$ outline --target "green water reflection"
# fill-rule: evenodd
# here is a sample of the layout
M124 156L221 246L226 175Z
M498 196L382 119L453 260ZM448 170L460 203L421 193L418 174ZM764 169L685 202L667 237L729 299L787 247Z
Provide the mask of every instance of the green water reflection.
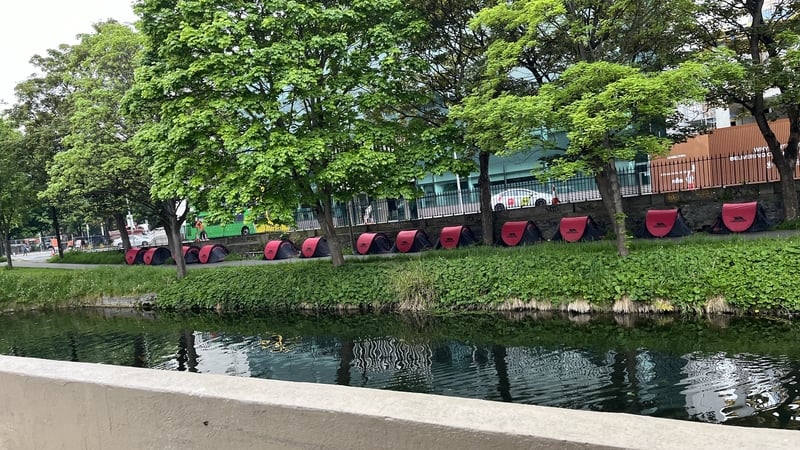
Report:
M784 320L720 317L711 320L681 317L579 316L540 313L480 314L449 316L383 315L311 315L289 314L268 316L154 313L119 310L85 310L65 312L34 312L0 315L0 354L265 378L400 390L579 409L628 413L747 426L800 429L800 323Z

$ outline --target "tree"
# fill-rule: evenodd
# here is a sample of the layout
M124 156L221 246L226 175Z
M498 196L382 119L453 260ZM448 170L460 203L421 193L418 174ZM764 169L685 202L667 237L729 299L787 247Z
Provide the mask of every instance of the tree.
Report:
M783 203L784 220L790 221L798 219L798 198L794 178L800 140L800 32L800 3L793 0L776 0L772 2L761 0L698 1L702 7L697 19L702 23L700 34L704 50L697 57L711 69L706 83L710 91L709 98L711 103L727 107L731 104L741 105L753 118L766 142L780 177L780 186ZM781 145L769 122L780 117L787 117L789 121L789 136L785 147Z
M142 127L136 139L139 151L152 153L155 197L184 197L218 210L248 208L257 213L269 213L273 219L284 219L300 204L312 205L329 242L334 266L345 263L333 224L333 205L335 200L348 200L358 193L386 196L412 192L408 182L421 175L422 149L408 133L404 122L391 113L392 104L407 103L403 86L416 68L399 47L420 28L398 0L300 2L284 0L260 2L193 0L140 0L135 6L148 47L144 65L138 70L136 86L129 96L131 112L155 119Z
M664 108L697 95L694 83L681 89L672 86L668 94L647 98L641 94L658 85L666 88L672 78L679 78L698 69L695 65L663 78L645 76L642 72L657 72L678 62L685 57L693 19L694 3L690 0L655 1L651 0L574 0L517 0L498 4L479 13L472 26L491 29L494 39L487 52L487 82L452 115L466 124L469 138L480 147L501 151L528 149L536 145L553 145L546 137L551 132L566 131L572 140L563 156L551 160L548 170L549 175L564 178L583 170L595 176L607 213L614 224L619 254L627 255L625 219L614 161L618 158L631 158L638 152L662 152L666 143L653 135L655 124L663 125L672 113Z
M10 110L9 117L19 128L24 130L21 144L25 149L17 161L30 176L34 185L39 191L47 185L48 178L47 169L55 154L63 149L62 138L68 134L68 119L69 104L66 98L72 89L61 76L66 64L66 45L57 49L49 49L46 56L34 55L30 62L43 73L39 76L33 76L17 85L14 90L18 101ZM57 240L59 254L63 257L63 247L61 243L61 226L59 222L59 198L58 202L47 202L53 230Z
M13 129L5 117L0 116L0 235L7 260L7 268L13 268L12 258L11 233L13 227L21 224L22 219L34 196L30 177L25 173L24 169L19 163L22 137L20 133Z
M97 217L114 217L118 231L126 230L125 211L131 201L136 205L149 202L148 179L142 175L139 159L132 153L128 142L136 127L120 114L120 101L132 82L137 55L141 48L140 40L134 31L124 25L110 21L94 25L94 33L80 35L78 45L64 47L65 63L56 74L71 87L66 100L71 107L65 113L69 128L62 140L63 149L55 154L48 168L48 185L41 195L51 201L70 206L74 210L82 210L85 215ZM122 237L128 249L127 234L123 232Z
M489 178L489 158L497 149L486 147L477 147L464 139L464 129L449 119L450 108L462 104L465 98L475 90L483 79L489 35L485 30L468 26L477 12L494 2L487 0L415 0L408 3L410 7L426 20L427 26L408 47L409 52L426 63L426 70L418 72L409 89L420 88L427 94L424 101L397 109L403 117L419 121L424 130L420 135L430 149L433 163L427 170L435 172L447 169L460 174L474 168L473 158L477 155L478 159L482 236L484 244L491 245L495 242Z
M72 46L62 46L58 52L51 51L51 57L59 63L42 66L47 74L40 79L29 80L24 86L45 86L37 95L49 95L63 107L53 112L53 122L61 125L55 152L47 163L47 187L40 195L53 203L82 212L82 216L99 218L112 217L121 235L125 250L130 248L126 227L125 211L130 208L146 216L156 216L166 229L179 279L186 275L179 225L185 216L176 215L180 201L172 199L153 201L149 191L151 182L147 168L148 160L133 153L131 140L140 124L123 114L121 107L124 95L133 83L134 71L143 47L141 37L129 27L112 20L94 25L94 33L79 36L79 43ZM44 81L58 79L57 90ZM20 106L20 110L37 108Z

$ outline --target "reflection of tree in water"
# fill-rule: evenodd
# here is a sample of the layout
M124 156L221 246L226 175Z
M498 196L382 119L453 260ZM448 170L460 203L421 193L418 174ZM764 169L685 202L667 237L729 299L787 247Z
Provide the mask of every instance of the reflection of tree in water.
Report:
M686 408L691 418L706 422L719 423L741 418L754 416L758 413L775 409L786 403L791 397L784 379L786 373L775 360L744 355L730 356L722 353L712 354L703 354L697 353L683 356L688 361L682 370L685 376L681 383L685 385Z
M344 339L341 344L340 349L340 360L336 375L336 384L345 386L349 386L351 381L351 376L350 372L354 357L354 342L349 339Z
M133 361L131 365L133 367L148 367L148 360L146 344L145 338L143 334L138 334L133 337Z
M505 347L496 345L492 347L492 354L498 378L498 383L497 388L502 400L505 402L512 402L513 399L510 393L511 388L508 373L508 367L506 359L506 351Z
M800 429L800 364L796 363L792 363L792 369L783 377L782 382L787 391L787 398L776 410L776 414L773 415L777 422L778 427Z
M76 342L76 338L74 334L71 333L68 337L69 347L70 351L70 355L69 360L75 362L80 361L78 357L78 346Z
M197 353L195 347L195 338L193 330L182 330L179 335L178 350L176 357L176 360L178 364L177 371L184 371L197 372L197 361L198 363Z
M354 343L353 354L354 361L353 366L360 371L367 380L374 374L391 374L387 387L396 390L419 392L429 392L432 388L433 379L431 373L431 367L433 355L430 345L418 343L409 343L396 338L373 338L359 341Z

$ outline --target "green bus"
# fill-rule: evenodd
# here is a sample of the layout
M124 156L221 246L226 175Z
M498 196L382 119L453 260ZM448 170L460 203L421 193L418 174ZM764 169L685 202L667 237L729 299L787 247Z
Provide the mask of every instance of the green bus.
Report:
M203 212L192 214L186 222L184 228L186 240L198 240L198 231L195 225L197 219L202 220L208 239L220 238L238 236L244 236L256 233L256 226L248 211L238 214L232 217L230 222L220 223L212 223L206 219L207 213Z

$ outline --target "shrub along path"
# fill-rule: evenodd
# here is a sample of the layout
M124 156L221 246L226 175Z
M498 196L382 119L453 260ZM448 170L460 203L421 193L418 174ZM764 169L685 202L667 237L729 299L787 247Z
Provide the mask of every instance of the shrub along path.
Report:
M551 243L515 248L476 247L451 251L440 250L392 257L351 257L344 267L333 268L328 260L293 260L294 264L251 260L233 261L193 267L188 276L180 282L174 280L172 267L132 267L81 268L71 276L54 274L68 271L37 271L35 288L25 285L22 269L0 273L0 305L36 305L44 301L41 292L48 292L49 278L70 286L76 277L85 288L63 291L45 304L96 304L105 297L155 294L157 307L181 309L200 308L231 310L316 309L401 309L424 310L519 309L562 309L577 312L600 311L635 312L728 312L791 315L800 313L800 278L796 274L800 248L800 237L794 232L771 232L754 235L740 235L724 237L698 235L678 240L632 241L630 257L618 258L611 242L571 244ZM130 278L129 284L116 282L121 277ZM200 267L218 270L193 270ZM62 264L38 264L53 267Z

